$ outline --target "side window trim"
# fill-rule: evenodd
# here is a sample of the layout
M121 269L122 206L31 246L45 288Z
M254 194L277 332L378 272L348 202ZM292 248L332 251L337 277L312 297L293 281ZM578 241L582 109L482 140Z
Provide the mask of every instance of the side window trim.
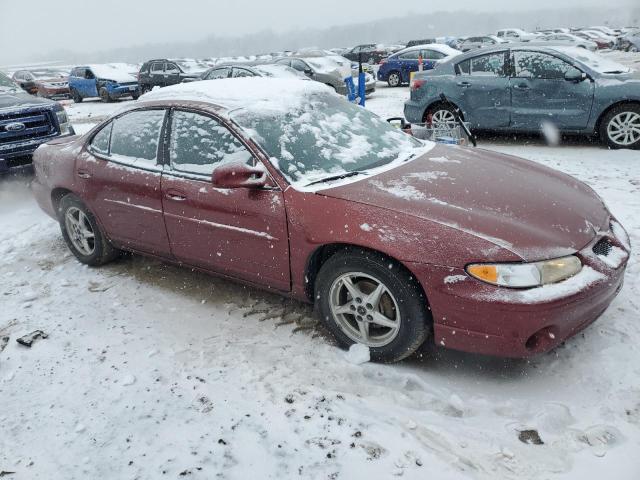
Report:
M167 128L167 123L169 116L167 107L152 107L150 108L141 108L129 110L120 114L112 118L101 128L91 135L86 144L86 149L93 155L105 161L110 162L130 168L156 173L160 173L163 169L164 153L164 139ZM117 157L111 156L111 142L113 130L113 123L118 119L130 113L145 111L154 111L159 110L164 111L164 116L160 131L158 148L156 154L156 162L154 166L142 165L133 165L127 162L121 160ZM110 128L108 151L107 155L96 151L92 146L93 139L105 128Z

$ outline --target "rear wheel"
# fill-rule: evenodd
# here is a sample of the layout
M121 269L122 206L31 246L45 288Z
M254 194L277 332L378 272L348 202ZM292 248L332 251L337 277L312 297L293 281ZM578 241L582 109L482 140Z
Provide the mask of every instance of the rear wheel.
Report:
M401 85L401 77L399 72L395 71L394 71L389 74L387 82L390 87L397 87Z
M445 127L450 126L457 123L456 122L454 111L452 108L444 105L437 105L430 108L425 116L425 121L431 120L432 125L435 127Z
M72 194L68 194L60 200L58 208L58 216L64 240L71 251L81 263L92 266L99 266L115 259L120 252L111 245L102 232L94 216L82 202L79 198Z
M355 248L338 252L326 261L318 274L315 291L317 306L322 322L344 348L359 343L369 347L371 359L384 362L396 362L413 354L430 333L430 317L427 311L425 296L414 278L400 264L378 253Z
M607 112L603 118L600 125L600 137L606 142L609 147L616 149L624 148L635 149L640 148L640 105L636 104L628 104L616 107Z
M75 103L81 103L83 100L78 91L74 89L71 89L70 92L72 98Z

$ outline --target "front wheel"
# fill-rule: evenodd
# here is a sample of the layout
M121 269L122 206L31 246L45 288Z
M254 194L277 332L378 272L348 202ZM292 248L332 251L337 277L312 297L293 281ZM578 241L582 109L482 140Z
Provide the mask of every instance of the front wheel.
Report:
M395 71L389 74L388 79L387 81L389 86L394 88L400 86L401 84L401 80L400 73Z
M105 87L102 87L99 92L99 95L102 101L102 102L107 103L112 101L111 97L108 91Z
M99 266L115 259L120 252L112 246L102 232L94 216L82 202L79 198L70 193L61 199L58 209L58 216L63 237L68 247L81 263L92 266Z
M317 308L323 323L343 348L359 343L369 347L371 359L383 362L397 362L413 354L429 335L430 316L427 311L427 301L417 281L402 266L380 254L360 249L349 249L337 253L327 260L318 274L315 291Z
M604 117L600 125L600 135L610 148L617 149L623 148L636 149L640 149L640 105L634 104L621 105L610 110Z

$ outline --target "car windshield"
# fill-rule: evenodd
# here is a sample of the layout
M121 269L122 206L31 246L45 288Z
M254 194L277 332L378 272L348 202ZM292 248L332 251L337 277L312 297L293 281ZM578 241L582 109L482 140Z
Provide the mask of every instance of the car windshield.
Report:
M630 68L619 63L589 51L585 49L573 47L553 47L558 51L567 55L579 61L598 73L605 74L613 74L628 73L632 71Z
M402 132L369 111L350 103L330 92L309 95L306 102L285 111L247 109L243 108L232 112L231 118L248 132L266 151L275 165L291 183L297 186L304 186L324 178L384 166L396 161L402 161L411 158L424 143Z
M12 91L17 90L17 85L8 77L7 76L0 72L0 91Z

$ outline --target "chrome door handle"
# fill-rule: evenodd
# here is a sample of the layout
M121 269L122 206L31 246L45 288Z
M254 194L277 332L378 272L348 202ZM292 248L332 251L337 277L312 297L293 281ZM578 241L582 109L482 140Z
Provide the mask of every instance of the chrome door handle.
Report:
M85 171L79 170L77 173L78 177L85 179L91 178L91 174Z
M514 88L520 90L528 90L530 87L528 85L524 84L520 84L518 85L514 85Z
M181 195L173 194L166 194L166 198L171 200L178 201L182 201L186 200L186 197Z
M471 86L471 83L469 82L464 81L462 82L458 82L457 85L464 88L467 88Z

